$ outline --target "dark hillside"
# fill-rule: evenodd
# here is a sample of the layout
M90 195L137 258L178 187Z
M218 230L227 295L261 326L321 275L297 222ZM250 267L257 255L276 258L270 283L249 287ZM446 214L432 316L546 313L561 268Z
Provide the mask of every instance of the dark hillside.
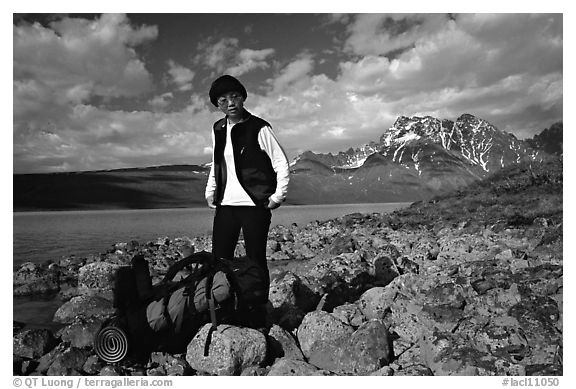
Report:
M413 227L424 226L431 228L448 224L454 225L464 223L472 228L499 225L503 228L511 226L529 225L544 217L550 223L557 226L561 225L563 214L563 169L562 159L558 158L547 162L539 163L524 163L507 167L488 178L473 184L464 189L442 196L436 197L429 201L416 203L406 209L395 212L391 215L400 225Z
M14 198L13 211L53 210L124 209L173 208L199 206L204 204L204 190L207 177L206 168L192 165L182 165L145 168L87 172L13 175Z

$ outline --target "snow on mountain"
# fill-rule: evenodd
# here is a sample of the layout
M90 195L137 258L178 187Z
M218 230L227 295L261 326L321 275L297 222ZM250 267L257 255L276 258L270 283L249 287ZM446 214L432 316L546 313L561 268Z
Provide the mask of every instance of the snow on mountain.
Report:
M377 143L373 142L355 149L351 148L345 152L341 152L336 155L307 152L297 157L290 166L294 166L301 158L311 158L324 164L334 169L353 169L361 167L368 157L375 152L387 157L393 162L419 169L421 165L421 161L430 145L434 144L449 152L459 155L473 166L481 169L483 173L491 173L512 163L517 163L525 159L542 159L542 153L534 149L526 142L519 140L513 135L499 130L488 122L469 114L463 114L456 121L436 119L430 116L418 117L400 116L391 127L384 132ZM439 151L434 147L434 154Z

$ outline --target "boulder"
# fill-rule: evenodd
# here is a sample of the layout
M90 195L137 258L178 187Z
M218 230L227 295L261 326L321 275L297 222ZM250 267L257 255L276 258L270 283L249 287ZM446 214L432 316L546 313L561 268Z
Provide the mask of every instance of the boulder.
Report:
M508 309L508 315L517 319L526 336L531 343L561 343L562 334L557 331L555 324L558 321L560 314L556 301L550 297L530 295Z
M283 251L277 251L269 255L267 255L268 260L273 261L285 261L291 259L291 258L288 254Z
M57 344L54 348L45 354L38 358L38 365L35 371L35 375L45 375L50 366L54 362L55 358L68 348L68 344L62 343Z
M365 220L366 216L361 213L357 212L353 212L355 213L348 214L341 217L340 220L346 227L352 227L356 225L361 224Z
M44 264L37 264L28 262L21 265L13 275L13 295L18 296L54 293L60 289L59 281L60 272L58 266L54 264L50 265Z
M179 357L163 352L153 352L150 356L147 366L146 375L177 376L192 375L192 369L184 357Z
M205 324L192 340L187 347L186 360L193 369L199 372L207 374L223 376L238 375L245 369L250 366L257 366L264 362L266 358L266 337L260 332L250 328L242 328L230 325L219 324L217 329L212 332L212 336L208 352L208 356L204 356L205 347L207 336L212 324Z
M467 305L463 311L468 315L485 316L489 317L504 316L508 316L508 310L522 299L521 295L516 284L512 284L508 289L497 288L493 288L481 295L467 298Z
M330 313L322 311L314 311L307 314L298 328L297 335L301 350L310 363L316 366L322 367L327 364L326 359L332 359L337 358L336 353L344 339L349 338L355 330L352 327L344 323Z
M25 329L13 336L13 353L15 356L32 359L38 358L47 353L52 348L56 345L56 341L52 333L46 329Z
M410 273L419 274L420 272L420 265L419 265L405 256L401 256L398 260L397 262L397 266L401 274Z
M421 349L423 359L426 366L430 368L434 375L480 375L484 376L489 375L516 375L521 374L525 371L522 366L503 358L499 358L487 352L477 349L469 339L458 334L454 334L449 332L443 332L434 330L423 335L419 342Z
M494 244L491 237L486 237L479 234L471 234L463 233L452 228L445 228L438 232L438 254L436 258L449 265L474 261L481 259L489 259L488 251Z
M272 306L272 310L271 315L273 323L277 323L282 327L290 330L295 328L301 323L302 319L307 312L314 309L321 297L315 294L303 283L301 278L292 272L287 272L279 277L274 278L271 282L269 292L269 300Z
M367 290L356 303L362 312L368 317L383 319L391 326L389 330L410 343L415 343L419 338L423 325L420 313L422 309L421 299L424 297L417 291L422 288L423 282L420 276L412 273L406 273L394 279L390 284L385 287L377 287Z
M370 273L375 279L374 283L380 286L385 286L389 284L393 279L400 275L401 270L397 267L393 259L387 256L378 256L369 261L371 266Z
M266 256L269 257L275 253L279 251L280 251L281 247L280 243L277 241L273 239L269 239L267 240L266 251Z
M396 246L392 244L390 244L388 239L383 239L379 242L383 242L380 244L374 244L375 247L378 248L378 255L381 256L385 256L389 258L396 263L401 256L400 252Z
M333 315L324 311L310 312L304 319L297 333L302 351L309 363L319 368L338 373L359 375L373 372L390 363L393 356L391 339L384 322L380 320L371 320L362 324L356 331L350 326L342 322Z
M374 287L363 293L357 301L356 304L359 309L366 318L371 319L383 319L388 311L389 312L397 292L394 288L378 287Z
M26 296L35 295L50 294L58 291L60 287L59 283L55 281L51 280L43 279L36 282L21 285L14 287L13 292L13 296Z
M78 278L78 289L80 293L89 294L94 294L109 293L113 290L116 270L120 267L120 265L107 262L95 262L83 266L79 269Z
M286 261L290 259L291 259L291 257L283 251L277 251L269 255L266 255L269 261Z
M387 288L386 295L382 297L388 306L389 314L386 314L385 319L391 326L391 330L407 341L413 343L417 341L424 330L437 328L444 331L455 331L464 317L471 312L465 309L473 299L474 292L469 286L460 284L447 275L438 272L433 276L426 276L408 273L396 278ZM388 303L389 299L385 296L393 296L393 301Z
M293 251L293 258L297 260L305 260L313 258L318 254L313 250L306 244L301 242L295 242L292 247Z
M87 318L105 319L113 315L115 311L110 300L97 296L81 295L73 298L58 308L54 315L54 321L60 323L68 324L73 322L77 318L89 319Z
M73 347L71 347L63 351L58 352L47 371L47 375L54 376L82 375L82 370L88 356L86 351Z
M302 275L303 283L318 296L322 296L327 295L325 309L329 311L334 307L349 302L355 301L363 292L369 288L374 279L370 272L370 266L363 258L362 253L357 252L353 253L342 254L335 257L330 257L322 258L315 263L313 267L306 269L306 274Z
M73 255L72 256L62 257L58 263L60 271L60 280L61 284L66 283L76 286L78 281L78 277L79 269L87 263L87 257L77 257Z
M328 248L328 251L330 254L337 255L344 253L351 253L355 251L359 247L357 241L350 235L338 235L333 240Z
M269 359L280 358L286 357L286 358L298 360L305 360L302 352L298 346L295 338L291 333L277 325L273 325L270 329L268 333Z
M394 361L389 365L394 368L395 372L399 371L413 365L423 364L420 348L418 343L413 343L406 340L402 338L397 338L393 333L392 335L393 341Z
M205 251L210 252L212 252L212 240L210 236L204 236L200 237L196 237L192 239L191 239L195 252Z
M60 337L62 341L70 343L71 346L78 348L92 347L94 343L94 339L96 334L102 326L104 320L96 318L87 318L89 319L79 318L79 319L59 330L56 335Z
M357 375L362 375L374 372L379 370L390 363L393 357L392 342L388 331L383 321L379 320L370 320L359 327L341 346L337 365L328 370Z
M82 368L83 371L90 375L95 375L99 373L103 368L105 366L103 361L101 361L97 355L90 355L86 360Z
M357 304L349 303L342 305L338 306L333 309L332 314L340 320L356 329L366 321L369 320L364 314Z

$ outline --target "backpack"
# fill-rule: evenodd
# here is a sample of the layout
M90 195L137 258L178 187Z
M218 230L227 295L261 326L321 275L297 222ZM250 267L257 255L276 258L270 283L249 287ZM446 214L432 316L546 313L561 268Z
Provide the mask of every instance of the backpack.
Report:
M212 333L219 322L256 327L262 326L263 316L254 314L263 311L256 308L268 302L268 278L266 272L247 257L232 260L216 259L210 253L203 251L191 255L173 264L159 283L152 285L148 264L142 254L132 258L130 266L117 269L114 288L114 305L117 314L96 334L95 351L99 357L106 361L123 359L129 348L133 356L146 357L153 350L160 350L174 353L183 352L190 341L203 324L212 323L205 346L205 355L207 355ZM190 273L185 277L175 280L176 276L186 267L191 267ZM108 345L114 345L122 350L115 353L104 348ZM108 337L117 336L115 340L104 339L104 334Z

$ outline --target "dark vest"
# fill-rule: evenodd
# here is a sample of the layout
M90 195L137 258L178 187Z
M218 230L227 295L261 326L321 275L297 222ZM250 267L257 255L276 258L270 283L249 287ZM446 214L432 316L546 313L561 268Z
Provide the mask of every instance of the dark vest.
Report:
M265 151L261 149L258 140L258 136L261 129L266 126L271 126L267 122L245 111L245 120L234 125L231 131L231 138L233 150L236 174L238 181L256 205L267 205L269 197L276 191L276 175L269 157ZM215 141L214 150L214 170L216 183L215 204L221 204L226 184L226 170L224 154L226 143L226 117L214 123L213 129Z

